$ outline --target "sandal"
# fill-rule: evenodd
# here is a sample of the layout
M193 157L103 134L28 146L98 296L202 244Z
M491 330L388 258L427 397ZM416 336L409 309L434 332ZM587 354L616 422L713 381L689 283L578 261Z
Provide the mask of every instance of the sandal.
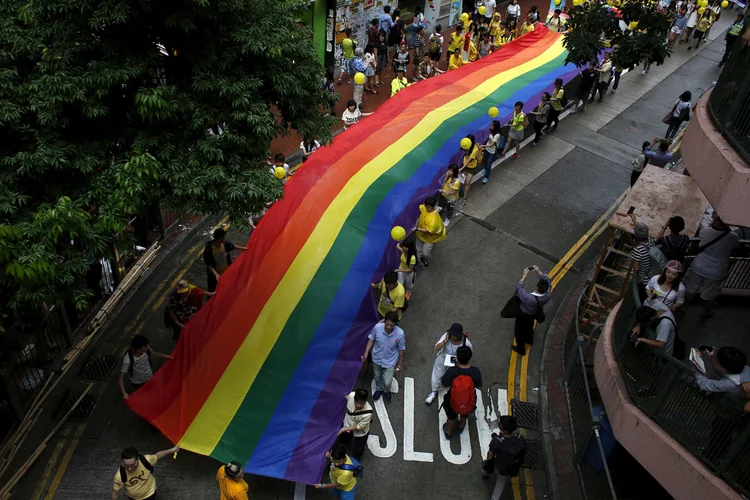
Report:
M442 428L444 435L447 440L450 440L452 435L447 432L447 425L448 427L447 421L443 426Z

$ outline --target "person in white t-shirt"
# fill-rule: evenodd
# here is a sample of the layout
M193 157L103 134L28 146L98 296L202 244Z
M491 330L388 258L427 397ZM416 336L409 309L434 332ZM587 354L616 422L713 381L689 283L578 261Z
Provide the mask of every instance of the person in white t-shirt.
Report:
M502 139L501 132L501 126L498 120L493 120L490 125L489 129L489 133L486 144L477 146L484 152L484 175L483 184L487 183L491 174L492 164L497 157L497 149L499 146Z
M358 108L356 101L350 99L347 103L347 107L344 111L341 118L344 123L344 130L355 124L359 121L361 117L365 117L370 115L373 113L362 113Z
M455 360L450 359L455 357L458 348L465 346L473 349L472 345L464 331L463 326L458 323L454 323L441 337L435 344L436 357L433 364L431 379L431 390L425 400L425 404L429 405L435 400L442 385L441 379L448 367L451 363L455 364ZM446 366L446 358L450 360Z
M668 262L661 274L653 276L649 281L646 287L647 298L643 305L651 306L655 302L660 302L673 311L684 303L686 288L681 282L681 278L683 270L682 264L678 260L673 260Z
M129 395L126 391L124 385L125 374L128 374L130 382L134 386L136 390L145 384L153 375L151 356L152 355L166 359L172 359L172 356L161 354L156 352L151 349L147 338L141 335L136 335L131 340L131 347L126 353L123 359L119 380L119 384L123 399L128 399Z
M511 3L507 6L508 20L509 22L513 17L514 23L512 24L516 25L519 18L520 18L521 8L517 0L511 0Z
M496 9L496 0L485 0L484 3L485 8L485 12L484 16L487 20L488 24L492 20L494 13Z
M300 148L302 155L302 162L304 163L312 154L314 152L321 147L320 143L316 140L311 141L313 142L307 141L309 142L302 141L300 144Z

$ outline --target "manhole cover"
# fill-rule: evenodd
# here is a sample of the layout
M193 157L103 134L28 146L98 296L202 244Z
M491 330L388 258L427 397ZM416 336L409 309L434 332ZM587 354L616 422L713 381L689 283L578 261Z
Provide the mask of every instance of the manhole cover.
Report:
M118 359L112 356L97 354L92 356L85 366L82 373L82 377L86 379L100 381L107 381L114 369L118 364Z
M526 451L522 467L537 470L542 470L542 458L541 447L538 441L534 440L526 440Z
M512 410L512 414L516 421L519 427L530 429L537 429L538 425L538 408L536 404L527 402L524 402L513 399L511 402Z
M96 397L90 394L86 394L67 420L72 421L85 421L91 414L97 401ZM63 402L54 417L56 420L60 420L68 413L75 403L81 396L81 392L71 392Z

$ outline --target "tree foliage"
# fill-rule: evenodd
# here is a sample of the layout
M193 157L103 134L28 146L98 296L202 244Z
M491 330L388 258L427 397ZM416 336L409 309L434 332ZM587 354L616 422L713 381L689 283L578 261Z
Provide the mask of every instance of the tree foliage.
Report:
M565 36L563 43L568 52L566 63L572 63L580 67L597 60L598 56L606 47L605 43L616 49L612 54L613 63L621 68L634 68L645 60L660 66L671 53L665 42L671 23L666 14L659 6L659 2L639 1L627 1L618 7L620 13L619 17L615 12L593 2L575 8L575 14L567 21L571 29ZM621 21L626 25L627 29L622 29Z
M296 24L295 15L310 4L305 0L3 0L0 4L0 299L9 322L26 323L36 317L42 300L61 299L83 308L91 294L81 278L93 259L111 254L114 242L127 240L128 219L158 206L184 213L226 213L239 224L246 223L248 212L257 211L283 194L281 184L271 175L265 162L271 138L294 128L302 137L329 140L334 119L321 113L335 101L321 86L322 71L309 30ZM226 124L223 135L209 135L208 128Z

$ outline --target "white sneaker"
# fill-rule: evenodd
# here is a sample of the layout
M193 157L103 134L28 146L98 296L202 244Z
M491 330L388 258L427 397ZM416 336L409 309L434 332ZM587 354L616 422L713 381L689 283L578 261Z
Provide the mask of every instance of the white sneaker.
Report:
M425 402L427 405L431 405L434 400L436 399L437 393L435 392L431 392L425 400Z
M643 70L641 73L642 75L646 75L648 71L647 70Z
M450 220L451 219L446 219L444 222L444 226L447 227L449 226Z

